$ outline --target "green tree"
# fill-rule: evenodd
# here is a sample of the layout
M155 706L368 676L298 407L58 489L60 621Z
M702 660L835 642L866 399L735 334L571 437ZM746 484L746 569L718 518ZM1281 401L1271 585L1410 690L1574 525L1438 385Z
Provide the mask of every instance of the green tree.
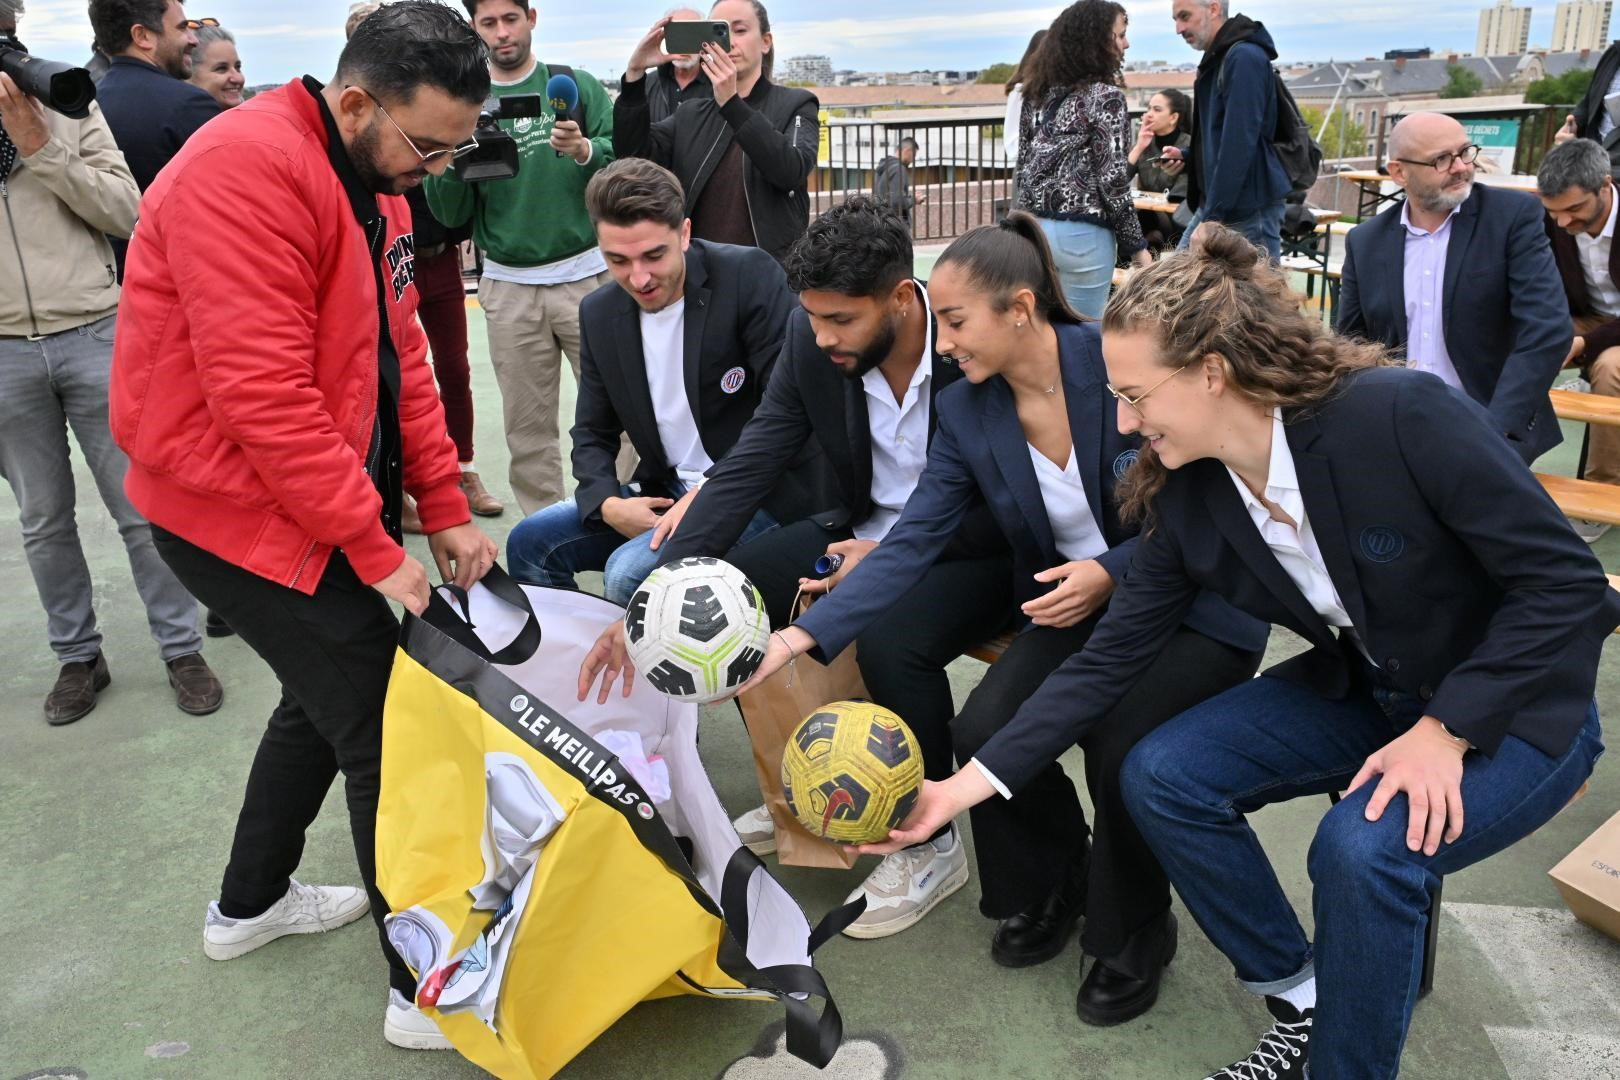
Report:
M1439 97L1450 99L1471 97L1480 95L1484 89L1482 79L1475 73L1461 64L1452 63L1447 65L1447 82L1439 93Z
M1301 106L1301 114L1314 137L1320 133L1319 142L1322 146L1324 158L1328 160L1367 156L1367 134L1364 126L1358 123L1341 107L1334 109L1329 122L1323 127L1324 115L1323 110L1314 106Z
M1579 102L1583 99L1593 77L1593 69L1573 69L1560 76L1548 76L1530 83L1525 92L1526 104L1561 105L1571 105Z
M1004 84L1012 75L1017 65L1010 63L995 63L982 71L976 81L980 84Z

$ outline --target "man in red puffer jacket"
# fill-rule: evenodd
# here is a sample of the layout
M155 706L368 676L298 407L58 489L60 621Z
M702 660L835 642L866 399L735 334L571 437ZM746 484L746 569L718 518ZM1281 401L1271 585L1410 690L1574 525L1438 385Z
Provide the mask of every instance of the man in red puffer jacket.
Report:
M399 627L385 597L419 614L430 598L427 572L401 545L402 488L414 494L439 572L466 587L483 575L496 557L495 545L473 526L417 321L411 222L403 192L443 169L470 136L488 89L487 54L475 32L449 8L425 0L400 0L365 20L345 49L328 87L306 76L221 116L191 139L148 189L131 245L114 352L111 420L114 436L130 457L127 494L152 523L157 550L187 588L226 621L274 670L283 690L252 767L221 892L205 920L204 953L215 959L234 958L282 935L332 929L371 911L380 926L388 907L375 886L374 835L380 776L382 709ZM364 889L304 886L292 880L310 824L341 770ZM398 1045L423 1048L448 1044L411 1002L416 980L383 938L392 989L384 1036Z

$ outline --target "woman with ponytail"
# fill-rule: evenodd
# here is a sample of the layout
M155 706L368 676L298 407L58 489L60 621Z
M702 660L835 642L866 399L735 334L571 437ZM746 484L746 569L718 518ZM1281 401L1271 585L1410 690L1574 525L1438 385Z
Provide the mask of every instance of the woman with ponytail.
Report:
M1248 1057L1212 1074L1221 1078L1326 1076L1335 1080L1396 1077L1419 984L1431 894L1439 879L1502 850L1542 825L1576 793L1603 749L1593 692L1601 646L1620 620L1620 601L1594 558L1480 406L1429 374L1389 365L1377 348L1336 338L1298 308L1281 275L1235 232L1206 224L1192 251L1135 274L1107 307L1102 344L1121 429L1147 440L1122 493L1124 513L1146 523L1129 570L1086 648L1067 661L973 759L947 782L928 785L893 845L1005 790L1020 791L1073 742L1113 722L1112 714L1207 588L1259 619L1291 628L1311 649L1179 715L1144 739L1125 761L1124 802L1190 911L1250 992L1263 996L1274 1023ZM1245 815L1270 803L1343 791L1346 796L1321 819L1309 854L1316 941L1309 941Z
M1069 308L1040 224L1017 210L1002 225L974 229L954 242L938 260L929 288L938 323L938 348L958 362L965 378L939 395L936 437L918 485L889 536L842 583L772 641L756 682L805 651L822 660L835 656L911 589L942 554L968 509L984 498L1012 548L1021 631L969 698L950 728L957 760L969 759L1066 658L1084 647L1132 556L1136 531L1120 520L1113 487L1138 455L1138 439L1121 433L1106 383L1096 323L1084 322ZM1251 677L1259 663L1268 630L1207 594L1181 617L1151 667L1082 746L1095 819L1090 832L1073 783L1052 763L1015 799L984 804L973 815L983 914L999 921L990 946L993 959L1007 966L1028 966L1056 957L1084 915L1083 953L1099 958L1082 984L1077 1006L1081 1018L1093 1024L1119 1023L1150 1009L1176 939L1167 878L1123 809L1118 782L1119 766L1135 741L1178 712Z

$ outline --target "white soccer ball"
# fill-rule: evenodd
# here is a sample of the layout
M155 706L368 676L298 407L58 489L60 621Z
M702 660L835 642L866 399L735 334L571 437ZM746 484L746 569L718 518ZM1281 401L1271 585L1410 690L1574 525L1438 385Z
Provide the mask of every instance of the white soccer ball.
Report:
M655 569L631 598L624 619L627 652L636 669L656 690L676 699L704 704L729 695L755 672L763 658L771 628L762 595L740 570L717 558L685 558Z

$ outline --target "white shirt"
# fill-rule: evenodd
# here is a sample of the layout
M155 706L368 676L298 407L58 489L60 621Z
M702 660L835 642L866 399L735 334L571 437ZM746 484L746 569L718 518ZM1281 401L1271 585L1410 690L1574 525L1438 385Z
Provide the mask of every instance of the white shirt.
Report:
M1620 289L1614 282L1610 267L1610 255L1620 204L1620 196L1611 188L1609 216L1599 237L1592 237L1583 230L1575 237L1591 304L1599 313L1609 317L1620 317Z
M549 286L574 283L605 272L607 268L599 249L594 247L577 255L543 265L530 267L508 267L485 257L482 276L495 280L527 285Z
M875 368L861 376L867 402L872 460L870 498L873 505L870 515L852 529L856 539L881 541L899 518L903 506L915 488L926 461L931 401L932 353L933 325L926 292L919 284L926 334L918 366L907 386L904 397L898 404L881 369Z
M1023 102L1022 83L1018 83L1008 94L1003 129L1003 142L1008 163L1016 170L1019 147L1021 115Z
M1462 390L1461 381L1447 350L1444 333L1443 286L1452 227L1461 206L1453 208L1442 225L1432 233L1411 224L1408 201L1403 201L1400 219L1405 234L1403 283L1405 311L1407 318L1407 366L1435 374L1455 389Z
M684 382L684 299L680 299L655 314L642 310L639 315L642 346L647 379L659 435L666 461L688 487L700 483L713 463L703 446Z
M1266 500L1278 506L1296 523L1297 527L1272 519L1270 512L1231 468L1227 470L1251 519L1268 547L1311 607L1331 626L1342 628L1355 635L1354 627L1326 567L1305 510L1294 461L1280 413L1273 411L1270 456L1265 494Z
M1075 452L1071 447L1067 465L1061 469L1031 444L1029 449L1040 491L1059 554L1067 561L1092 560L1109 549L1093 516L1085 488L1078 471Z
M1598 111L1598 124L1596 140L1602 142L1616 125L1607 107L1607 99L1620 92L1620 72L1617 72L1606 91L1605 99Z

